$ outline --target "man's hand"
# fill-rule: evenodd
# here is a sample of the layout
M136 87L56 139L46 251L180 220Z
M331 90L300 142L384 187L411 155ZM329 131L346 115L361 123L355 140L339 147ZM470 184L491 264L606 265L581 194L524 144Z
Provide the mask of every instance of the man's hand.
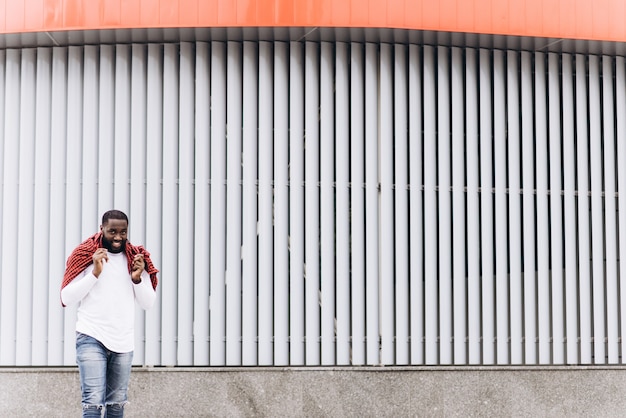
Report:
M94 266L92 274L96 277L100 277L99 276L102 271L104 262L108 262L108 253L106 248L99 248L92 257Z
M136 284L141 283L141 274L145 267L145 263L143 254L136 254L133 259L131 275L132 281Z

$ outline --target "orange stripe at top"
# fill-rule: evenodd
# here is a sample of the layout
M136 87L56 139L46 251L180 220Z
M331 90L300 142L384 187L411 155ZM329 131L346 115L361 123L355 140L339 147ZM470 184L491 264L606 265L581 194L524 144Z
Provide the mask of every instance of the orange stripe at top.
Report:
M46 31L137 28L240 27L370 27L441 31L613 41L626 41L626 8L624 0L365 0L22 0L0 0L0 33L40 32Z

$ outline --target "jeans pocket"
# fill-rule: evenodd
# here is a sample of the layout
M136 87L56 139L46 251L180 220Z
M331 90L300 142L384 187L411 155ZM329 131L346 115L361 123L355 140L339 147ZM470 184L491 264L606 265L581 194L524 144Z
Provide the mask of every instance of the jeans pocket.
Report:
M76 347L78 347L88 345L99 345L99 342L94 338L89 335L81 333L82 332L76 332Z

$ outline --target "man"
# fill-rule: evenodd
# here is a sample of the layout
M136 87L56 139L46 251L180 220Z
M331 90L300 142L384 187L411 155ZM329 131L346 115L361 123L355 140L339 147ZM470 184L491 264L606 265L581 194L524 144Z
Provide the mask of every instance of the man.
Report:
M106 417L122 417L126 400L134 347L134 317L135 301L142 309L149 309L155 301L158 271L153 264L147 251L141 246L135 246L127 241L128 227L128 218L122 211L110 210L103 214L101 230L76 247L68 258L61 290L61 301L64 307L78 302L76 329L76 355L79 371L82 396L83 417L100 417L103 409Z

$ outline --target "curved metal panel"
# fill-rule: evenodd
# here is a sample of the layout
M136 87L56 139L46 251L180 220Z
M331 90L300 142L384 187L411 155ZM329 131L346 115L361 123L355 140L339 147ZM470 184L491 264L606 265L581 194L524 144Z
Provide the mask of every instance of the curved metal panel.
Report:
M157 302L150 311L136 311L136 364L164 366L318 365L619 364L623 341L624 297L619 277L619 252L623 250L623 163L624 60L619 57L481 50L458 47L368 43L215 41L208 43L135 44L0 51L0 146L0 365L74 365L75 307L61 308L58 291L67 254L87 235L97 230L101 210L115 206L129 212L133 242L147 246L161 271Z

